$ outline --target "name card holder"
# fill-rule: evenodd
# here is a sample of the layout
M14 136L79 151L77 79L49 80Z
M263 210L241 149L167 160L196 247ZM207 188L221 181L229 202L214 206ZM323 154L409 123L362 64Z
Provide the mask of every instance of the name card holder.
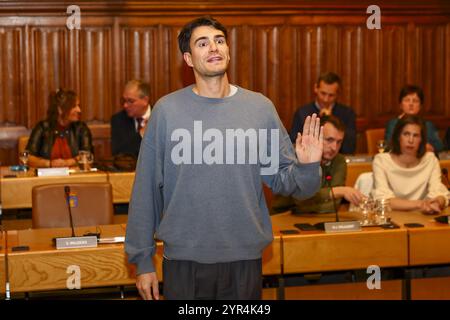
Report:
M69 176L69 168L67 167L60 167L58 168L38 168L37 170L37 174L39 177L42 176Z
M86 248L97 247L97 236L82 236L78 237L71 237L55 238L56 245L56 249L65 249L82 248Z
M344 221L342 222L328 222L324 223L325 231L327 233L347 232L351 232L360 231L361 229L361 225L359 221Z

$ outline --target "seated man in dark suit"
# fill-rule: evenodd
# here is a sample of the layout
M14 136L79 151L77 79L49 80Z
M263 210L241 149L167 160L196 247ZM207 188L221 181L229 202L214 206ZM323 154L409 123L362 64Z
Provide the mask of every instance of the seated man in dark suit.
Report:
M148 122L151 112L151 107L149 103L150 85L139 80L130 80L125 86L121 100L123 109L111 117L111 145L112 155L125 154L132 155L138 157L140 145L146 124Z
M354 112L350 107L338 103L336 103L341 85L340 77L336 74L331 72L327 72L320 75L314 88L314 91L316 95L316 100L298 109L294 115L292 127L290 133L291 142L295 142L298 132L301 132L306 117L315 113L319 113L320 116L327 115L332 115L340 119L345 126L345 136L340 153L347 154L351 154L355 152L356 146L356 116Z

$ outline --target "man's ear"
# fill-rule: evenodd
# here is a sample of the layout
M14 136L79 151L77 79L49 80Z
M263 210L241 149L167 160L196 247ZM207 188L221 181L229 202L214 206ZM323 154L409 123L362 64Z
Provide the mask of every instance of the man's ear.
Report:
M186 63L189 67L193 67L192 58L192 57L191 53L187 52L184 52L183 55L183 57Z
M317 96L318 93L318 90L319 88L316 82L313 87L314 92Z

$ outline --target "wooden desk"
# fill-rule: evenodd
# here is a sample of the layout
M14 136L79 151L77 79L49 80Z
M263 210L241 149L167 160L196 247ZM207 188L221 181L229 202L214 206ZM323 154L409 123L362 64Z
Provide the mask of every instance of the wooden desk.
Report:
M67 268L72 265L79 266L81 273L81 288L134 284L135 280L134 270L127 265L123 244L101 244L96 248L56 250L52 244L52 238L56 236L70 236L70 229L66 228L40 229L13 231L8 231L8 257L11 293L64 289L68 288L66 282L71 274L67 274ZM98 226L102 237L121 236L125 235L124 225ZM77 235L96 231L96 227L75 228ZM13 252L11 247L29 245L30 251Z
M111 183L113 191L113 203L129 203L131 196L132 189L134 181L135 172L108 172L108 181Z
M1 183L0 190L3 209L31 208L32 204L32 188L35 186L56 183L69 183L92 182L107 182L107 174L103 172L77 173L66 176L62 176L40 177L34 176L34 172L11 172L8 167L1 167L0 170L1 177L0 182ZM5 178L5 175L12 175L10 174L18 176L17 177Z
M5 269L5 253L6 243L5 241L6 237L6 233L0 231L0 281L0 294L4 295L5 291L5 282L6 278Z
M450 264L450 225L436 222L434 219L435 216L430 216L424 215L419 212L391 212L392 219L403 226L406 223L420 223L425 226L422 228L408 228L409 246L409 265L412 266L442 264ZM450 210L448 207L443 214L450 214Z
M281 256L282 248L281 235L277 229L274 229L273 232L274 239L272 243L263 251L262 262L262 271L263 275L277 275L281 274Z
M361 269L365 269L370 265L377 265L381 267L387 267L408 266L408 254L407 229L386 230L372 227L364 228L361 232L327 233L320 231L302 231L297 235L283 235L282 239L283 245L283 251L282 260L285 274L304 273ZM272 216L272 221L277 228L284 229L295 229L294 223L314 223L326 221L334 221L335 217L329 214L295 216L289 213ZM352 213L344 212L340 214L341 220L350 220L355 217Z
M35 229L15 231L8 231L9 274L10 278L11 292L25 292L66 289L68 276L67 269L70 265L80 266L81 275L81 288L121 285L131 285L135 283L135 266L128 264L123 244L101 244L96 248L56 250L52 244L52 238L58 236L69 236L71 231L67 228L57 228L53 229ZM280 235L276 233L274 243L263 252L263 273L267 275L280 274ZM126 225L98 226L102 237L121 236L125 235ZM163 280L162 266L163 248L162 243L158 241L157 250L154 260L159 281ZM96 231L96 227L84 227L75 229L76 234L82 234ZM11 247L29 245L30 251L13 252Z
M450 225L439 223L434 220L434 216L427 216L417 212L392 212L391 215L393 220L400 225L404 226L404 223L420 223L425 226L422 228L408 228L409 249L409 266L413 267L439 265L440 264L450 264ZM410 291L411 299L421 299L446 300L450 299L450 277L439 276L439 277L411 279L410 282L411 289ZM450 214L448 207L443 214Z

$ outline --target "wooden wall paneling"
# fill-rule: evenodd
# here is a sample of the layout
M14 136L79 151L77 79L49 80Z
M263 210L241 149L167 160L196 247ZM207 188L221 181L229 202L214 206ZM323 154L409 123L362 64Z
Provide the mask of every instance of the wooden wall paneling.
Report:
M113 78L111 66L113 62L111 53L112 47L112 25L106 25L102 27L86 27L82 29L80 43L80 65L81 73L80 77L81 81L79 94L83 108L82 119L89 123L102 123L109 122L111 115L111 107L113 94L111 90L112 86L111 82Z
M165 29L158 26L154 26L142 28L138 28L123 26L121 29L122 36L120 45L122 52L122 57L123 71L120 77L122 80L122 90L124 85L128 80L135 79L141 79L148 82L151 87L150 99L152 103L168 91L167 85L165 85L168 81L168 71L162 71L169 63L164 53L167 49L167 44L160 38L164 37ZM121 106L117 105L116 111L120 110ZM119 95L116 100L120 97Z
M295 55L297 48L297 43L293 28L289 26L284 26L280 28L279 46L280 50L279 57L280 55L280 66L279 75L277 79L277 83L280 93L279 93L277 109L279 115L284 125L289 132L292 125L292 119L295 112L295 92L297 89L294 75L297 57Z
M180 29L186 22L199 15L211 13L229 28L229 41L232 59L229 71L230 81L252 90L260 91L272 99L286 128L290 129L293 115L297 108L313 100L313 86L320 72L333 69L342 76L344 86L340 100L356 109L359 137L368 128L384 126L386 120L398 114L398 92L405 83L416 83L424 87L426 96L425 109L426 115L442 131L447 127L450 119L450 4L443 1L418 1L402 4L381 0L382 30L367 30L365 23L368 16L365 11L369 2L352 1L347 4L326 1L253 1L245 4L235 1L219 1L195 2L172 0L163 3L154 1L120 2L110 0L99 2L81 1L82 29L70 31L65 26L67 16L65 3L50 0L45 2L31 1L22 2L2 1L0 8L0 126L16 126L0 144L14 146L13 138L23 129L29 129L46 116L48 93L59 86L72 88L79 93L82 100L83 118L94 131L96 150L106 155L109 151L104 135L111 115L121 108L118 103L125 81L132 77L141 77L150 82L152 104L161 96L194 82L192 70L186 66L178 49L177 36ZM365 146L358 139L358 152L365 152ZM12 159L12 153L5 158Z
M364 131L369 127L369 118L371 127L380 127L384 126L384 121L377 118L382 98L381 86L382 60L381 54L382 30L369 30L365 28L362 30L363 35L362 52L363 50L362 67L362 82L361 80L363 99L360 106L356 106L357 109L358 121L357 125L358 129Z
M254 81L255 65L255 60L259 61L262 53L258 52L256 47L253 45L255 37L253 28L244 22L242 26L237 26L233 25L228 31L228 39L230 50L231 62L230 60L229 73L230 81L244 88L251 88L255 87Z
M318 70L319 74L325 71L333 71L337 73L343 78L343 70L347 67L343 65L342 49L345 44L342 38L343 34L343 30L342 26L338 25L334 25L326 24L323 30L323 46L320 47L320 54L322 62L321 68ZM340 98L345 104L347 90L342 90L341 93Z
M343 99L354 110L358 117L367 117L368 113L367 109L361 107L364 103L363 91L362 91L364 79L362 75L363 69L363 58L362 60L363 52L363 33L360 26L343 26L342 31L342 43L341 64L343 68L340 72L343 83Z
M194 77L191 68L187 67L184 61L181 53L178 46L178 42L177 38L181 27L177 26L167 26L167 35L168 47L167 51L163 54L164 58L164 62L165 66L164 70L169 72L167 75L169 79L168 88L165 88L165 90L172 91L185 86L194 82ZM156 97L159 98L158 94Z
M276 26L272 26L268 29L267 40L268 61L267 68L267 89L265 93L273 102L278 110L279 110L283 107L280 103L280 97L284 92L283 88L287 86L284 84L280 86L280 77L281 69L283 61L281 61L280 56L281 55L280 48L280 26L274 25Z
M84 103L85 100L81 92L81 77L82 67L80 59L81 52L80 41L81 30L74 29L72 30L66 30L67 51L64 56L65 62L67 66L67 71L64 75L65 88L73 90L79 95L82 114L82 119L86 114L86 106Z
M22 114L20 108L16 107L24 104L23 96L21 90L22 86L23 88L22 77L23 73L21 68L22 64L23 50L22 52L23 34L23 28L17 27L1 27L0 30L0 82L1 80L0 87L0 125L6 126L17 125L21 124L26 115Z
M293 70L294 88L295 86L293 101L292 112L290 113L289 130L291 129L293 116L299 107L309 102L313 99L313 87L317 77L316 71L314 73L313 60L313 40L315 37L316 28L307 26L294 26L293 29L295 45L293 48L294 58L293 63L294 67Z
M33 79L34 61L35 63L34 56L35 56L34 43L32 36L31 28L29 25L25 25L24 28L23 50L24 54L23 61L23 67L22 69L24 74L23 79L24 79L23 90L24 104L20 106L21 113L25 114L25 118L21 123L27 128L32 128L33 119L35 119L36 107L34 103L35 99L35 88Z
M66 88L65 77L65 73L69 71L64 58L68 51L66 39L67 33L65 28L56 26L45 26L43 27L34 27L30 30L32 37L34 57L33 68L32 84L34 88L35 95L30 103L34 106L35 112L30 124L32 127L39 121L46 117L48 106L48 99L50 92L55 90L60 87Z
M375 115L382 118L385 122L380 126L384 126L386 120L396 116L399 114L399 110L398 95L401 88L405 83L407 75L406 65L404 59L407 48L406 37L406 26L392 26L388 25L382 29L380 47L381 60L380 69L380 80L378 85L381 87L381 98Z
M423 88L425 96L424 107L423 111L427 118L439 118L445 113L443 103L445 94L443 93L449 90L449 86L445 87L445 37L445 25L416 25L415 34L417 41L419 55L416 59L417 63L417 81Z
M160 97L173 91L171 85L172 77L179 78L181 69L180 67L183 60L181 54L178 49L177 37L178 33L173 33L170 27L159 24L157 30L157 38L155 42L155 45L158 49L155 54L155 62L153 67L154 71L152 74L152 81L154 89L152 90L151 97L151 103L155 103ZM177 54L173 56L175 60L171 60L171 56L170 54L172 50Z
M445 75L444 84L444 98L443 103L445 107L445 116L447 120L447 128L450 128L450 124L448 124L448 120L450 117L450 90L448 89L450 86L450 23L446 23L445 34L445 52L444 56L445 58L443 62L443 69L445 70L444 75Z
M254 74L253 72L252 76L254 80L254 86L250 89L267 95L268 65L268 32L267 27L258 28L254 27L254 41L252 44L254 48L254 53L252 62Z

